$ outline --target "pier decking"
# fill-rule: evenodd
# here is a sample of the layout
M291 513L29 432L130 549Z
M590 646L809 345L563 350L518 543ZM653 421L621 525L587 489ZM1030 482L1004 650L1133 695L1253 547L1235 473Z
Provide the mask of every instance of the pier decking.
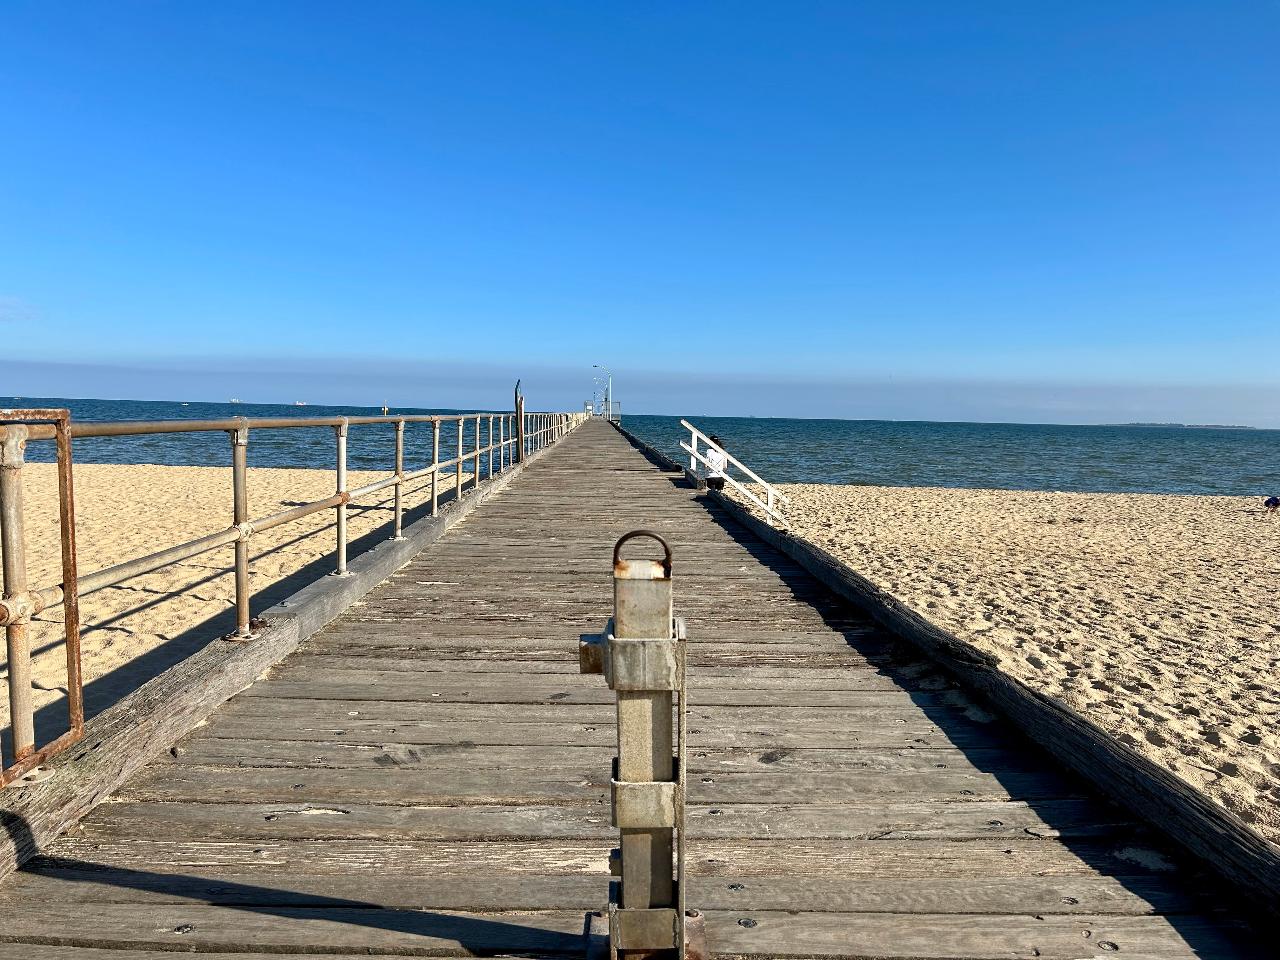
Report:
M690 904L707 913L709 946L716 955L930 958L1261 957L1240 921L1203 893L1218 886L956 689L922 658L830 595L799 567L718 516L673 474L660 472L608 424L592 420L544 455L502 492L131 781L0 889L0 956L135 960L178 949L229 954L582 955L584 912L605 905L611 829L607 787L614 740L613 695L598 677L578 675L577 635L599 630L611 607L610 554L616 537L638 526L657 530L672 542L677 612L688 621L690 649Z

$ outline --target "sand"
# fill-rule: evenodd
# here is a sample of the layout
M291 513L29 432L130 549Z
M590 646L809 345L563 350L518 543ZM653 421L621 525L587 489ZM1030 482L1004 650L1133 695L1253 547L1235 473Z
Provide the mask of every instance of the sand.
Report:
M805 484L780 486L790 499L793 532L822 547L944 629L998 658L1004 671L1066 705L1238 814L1273 842L1280 842L1280 516L1267 517L1256 499L1198 496L1057 493L925 488L891 488Z
M94 713L216 638L234 630L233 547L227 546L84 597L81 602L83 667L87 707ZM74 467L80 575L226 528L231 522L231 468L80 464ZM259 534L250 540L252 614L333 569L334 511L327 510ZM61 582L55 467L30 463L23 469L29 580L34 588ZM257 518L334 493L333 470L252 468L249 480L250 515ZM37 710L65 696L66 672L60 607L41 613L33 627L33 667ZM388 488L347 507L350 556L356 553L358 539L392 520L393 489ZM429 501L429 478L410 485L405 508L414 509ZM348 482L354 487L388 476L384 473L351 471ZM8 727L7 687L1 694L0 726ZM442 480L441 492L452 488Z

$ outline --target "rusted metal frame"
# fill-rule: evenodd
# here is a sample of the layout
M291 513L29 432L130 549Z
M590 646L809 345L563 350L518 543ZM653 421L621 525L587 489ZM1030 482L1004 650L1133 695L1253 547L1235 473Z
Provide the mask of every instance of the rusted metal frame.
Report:
M0 786L9 784L83 736L84 724L77 576L70 414L66 409L37 408L0 410L0 547L3 551L1 603L4 615L10 691L10 725L14 749L14 762L0 771ZM38 749L34 741L34 708L31 694L29 625L39 599L29 592L26 567L23 497L23 471L26 445L32 426L51 430L56 441L62 574L71 588L53 594L63 602L69 730Z
M336 516L335 576L348 576L347 563L347 505L348 501L347 456L348 420L344 418L335 426L336 446L336 486L335 495L341 497L335 508Z
M249 437L249 427L243 426L229 432L232 444L233 490L233 526L242 532L234 542L236 621L236 636L248 639L250 632L249 537L252 531L240 526L249 522L247 479L247 448Z
M70 411L65 411L65 415L55 420L61 559L63 582L68 586L61 592L64 617L64 639L67 674L68 708L70 731L45 749L50 752L63 747L62 740L69 744L79 739L83 732L84 721L78 577L72 447Z
M404 449L405 419L398 419L395 425L395 455L394 466L395 470L394 517L392 539L397 541L403 540L403 488L406 481L404 469Z

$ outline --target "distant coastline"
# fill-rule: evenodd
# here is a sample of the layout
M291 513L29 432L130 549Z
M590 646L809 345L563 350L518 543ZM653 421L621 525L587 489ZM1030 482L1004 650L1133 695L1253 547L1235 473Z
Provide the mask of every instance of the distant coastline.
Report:
M1171 422L1130 422L1114 424L1103 424L1103 426L1162 429L1191 429L1214 430L1256 430L1260 428L1248 425L1228 424L1191 424Z

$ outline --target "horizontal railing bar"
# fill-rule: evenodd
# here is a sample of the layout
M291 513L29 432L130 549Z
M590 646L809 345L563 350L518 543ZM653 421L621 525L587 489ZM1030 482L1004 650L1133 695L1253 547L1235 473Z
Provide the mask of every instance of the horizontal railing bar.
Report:
M68 426L72 438L135 436L169 433L228 431L242 429L299 429L325 427L333 428L344 424L394 424L402 421L408 423L454 423L497 414L459 414L384 416L273 418L232 418L208 420L104 421L74 421ZM31 424L29 428L29 440L46 440L55 438L55 427L49 424Z
M348 494L350 500L354 500L362 496L373 493L394 485L401 480L398 476L393 475L388 478L370 483L370 484L350 490Z
M151 572L169 564L181 561L234 542L240 538L240 530L233 526L209 535L171 547L167 549L97 571L78 580L78 593L82 596L119 583L130 578Z
M241 538L240 528L233 527L91 573L78 581L78 593L83 596L166 566L232 543ZM394 485L398 478L394 475L348 492L288 509L251 522L247 525L254 533L268 530L280 525L329 509ZM31 592L36 612L60 603L63 595L62 584ZM443 468L456 466L471 459L474 454L470 452L462 458L454 458L405 474L401 480L407 482L428 475ZM482 453L511 444L509 440L480 449Z
M254 533L261 532L303 517L329 509L349 501L351 495L343 493L333 495L325 499L297 506L250 522L249 525Z

